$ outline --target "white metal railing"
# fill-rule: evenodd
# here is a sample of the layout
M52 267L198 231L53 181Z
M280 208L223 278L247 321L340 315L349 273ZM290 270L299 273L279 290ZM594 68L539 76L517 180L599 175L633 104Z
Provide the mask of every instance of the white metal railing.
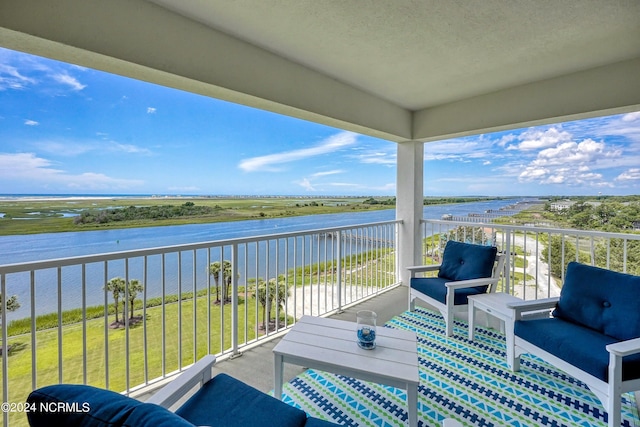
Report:
M244 347L269 338L291 326L302 315L324 315L398 285L396 249L398 220L352 226L126 251L0 266L0 288L2 299L2 402L24 402L31 389L54 383L84 383L128 393L153 384L193 363L206 354L235 355ZM130 294L132 287L124 286L117 305L119 323L115 323L113 295L105 286L113 278L122 278L122 284L138 282L143 289ZM11 320L6 309L7 298L18 293L21 309L28 313L26 321ZM4 426L24 423L25 415L3 412ZM134 297L135 304L124 303ZM47 318L39 316L52 312Z
M507 254L506 263L509 273L504 276L500 290L517 296L524 299L534 299L558 296L562 285L567 264L572 260L595 266L632 274L640 274L640 234L614 233L580 230L522 226L514 226L489 223L473 223L444 220L434 220L428 219L422 221L423 238L423 258L425 262L435 262L448 239L475 243L496 245L499 250Z

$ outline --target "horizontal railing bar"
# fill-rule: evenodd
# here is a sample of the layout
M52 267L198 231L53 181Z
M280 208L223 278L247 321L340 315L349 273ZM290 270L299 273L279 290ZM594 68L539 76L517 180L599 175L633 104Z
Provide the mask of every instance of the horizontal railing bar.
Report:
M125 251L113 252L64 258L0 265L0 274L18 273L27 271L61 267L107 261L120 260L127 258L132 258L155 255L159 255L170 252L177 252L189 250L208 249L206 248L254 242L261 242L273 240L327 233L345 231L361 228L373 227L383 225L401 224L402 220L386 221L327 228L315 229L294 232L273 234L211 241L188 244L173 245Z
M481 222L473 223L446 220L426 219L422 219L421 223L448 225L453 226L468 226L501 229L513 231L528 232L577 235L587 237L602 237L618 239L640 240L640 234L613 232L608 232L588 230L553 228L541 227L517 226L495 223L485 223Z

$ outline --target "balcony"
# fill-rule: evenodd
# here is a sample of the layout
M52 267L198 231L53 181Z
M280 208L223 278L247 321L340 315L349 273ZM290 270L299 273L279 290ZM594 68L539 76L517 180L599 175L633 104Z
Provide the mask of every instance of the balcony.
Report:
M2 355L2 381L4 402L22 402L32 389L57 382L84 383L114 390L143 399L205 354L217 354L220 361L216 367L268 393L273 388L271 349L301 315L332 316L353 321L357 309L367 308L378 312L382 323L407 310L407 291L400 283L397 256L400 220L360 225L148 249L0 266L0 280L3 302L20 288L29 295L20 302L31 315L26 323L12 322L8 310L2 312ZM436 220L421 221L422 260L426 263L436 262L447 239L496 245L507 254L508 271L498 290L529 300L558 295L565 265L572 260L637 274L635 255L640 235ZM124 287L120 296L117 322L111 293L104 285L117 276L127 283L138 280L143 290ZM4 426L25 425L24 414L4 413ZM49 317L37 317L41 306L58 308ZM286 380L300 374L303 369L287 366Z

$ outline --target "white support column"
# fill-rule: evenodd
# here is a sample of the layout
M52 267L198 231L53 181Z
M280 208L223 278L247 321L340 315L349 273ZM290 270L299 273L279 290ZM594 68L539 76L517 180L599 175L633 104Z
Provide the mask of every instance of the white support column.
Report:
M421 264L421 242L420 223L423 213L423 178L424 156L424 143L416 141L409 141L397 144L397 153L396 218L403 221L399 228L398 263L399 275L403 285L408 286L410 277L406 267Z

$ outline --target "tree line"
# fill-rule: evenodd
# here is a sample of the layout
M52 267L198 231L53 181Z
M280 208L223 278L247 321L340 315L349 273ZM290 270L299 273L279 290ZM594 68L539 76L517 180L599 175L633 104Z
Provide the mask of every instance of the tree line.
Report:
M636 229L640 224L640 201L635 201L625 202L617 199L612 201L595 201L581 200L573 204L567 209L556 211L552 210L552 206L551 202L545 203L545 211L550 219L573 228L589 230L599 230L609 232L626 232Z
M78 225L85 224L103 224L111 222L142 220L159 220L183 217L211 215L223 209L217 205L215 207L205 206L197 206L192 202L187 202L179 206L173 205L133 206L122 208L114 208L99 210L86 210L74 218L74 224Z

